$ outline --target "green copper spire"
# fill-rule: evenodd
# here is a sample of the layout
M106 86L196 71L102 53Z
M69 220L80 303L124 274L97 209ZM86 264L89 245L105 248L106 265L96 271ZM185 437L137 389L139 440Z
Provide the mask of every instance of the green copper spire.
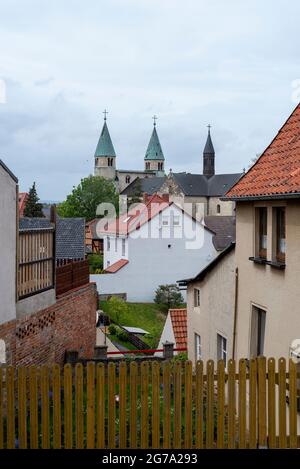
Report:
M154 126L153 130L147 149L144 160L164 160L164 156L156 130L156 116L153 117L154 121Z
M112 157L116 157L115 151L112 143L111 139L106 122L106 117L107 111L104 111L104 123L94 156L97 157L105 156Z

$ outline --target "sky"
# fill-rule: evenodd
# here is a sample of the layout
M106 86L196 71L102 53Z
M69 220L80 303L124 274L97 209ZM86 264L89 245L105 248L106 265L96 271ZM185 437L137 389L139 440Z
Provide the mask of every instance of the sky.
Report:
M216 154L216 173L239 172L248 167L252 159L263 151L300 100L299 20L300 4L299 0L205 0L89 0L84 2L75 0L43 2L39 0L0 0L0 157L18 177L21 191L27 191L34 180L41 200L62 201L83 178L93 173L94 153L103 123L103 110L108 109L108 125L117 156L117 168L122 169L144 169L143 160L153 126L152 115L158 115L157 129L164 154L166 171L202 173L202 150L205 144L208 124L212 125L211 132Z

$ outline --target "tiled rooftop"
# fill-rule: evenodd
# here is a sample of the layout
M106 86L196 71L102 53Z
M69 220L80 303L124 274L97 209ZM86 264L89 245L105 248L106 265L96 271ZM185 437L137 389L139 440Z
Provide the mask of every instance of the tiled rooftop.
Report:
M176 344L175 343L176 348L187 347L187 309L170 309L169 311L171 319L174 334L175 338Z

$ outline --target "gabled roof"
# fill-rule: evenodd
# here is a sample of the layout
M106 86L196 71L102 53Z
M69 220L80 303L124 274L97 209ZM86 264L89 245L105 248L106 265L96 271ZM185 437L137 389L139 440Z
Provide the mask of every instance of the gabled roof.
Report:
M238 183L234 185L226 195L226 199L237 200L241 200L273 198L279 198L300 196L300 103L295 109L267 148L256 162L242 178Z
M12 172L5 164L0 158L0 165L9 175L16 183L18 183L18 179L17 178Z
M104 272L107 273L115 273L119 271L122 268L130 262L126 259L121 259L119 260L105 269Z
M54 229L54 227L52 223L51 224L49 219L36 217L37 218L21 217L19 220L19 230L22 231L46 230L53 229Z
M56 224L56 259L84 259L85 255L85 218L63 218L57 217Z
M212 231L215 233L212 240L215 248L217 251L221 251L233 242L235 241L236 233L236 216L205 216L204 221L205 225Z
M94 156L97 157L105 156L112 157L116 157L115 151L112 142L108 129L106 122L105 120L104 123Z
M146 193L152 195L160 190L161 187L167 178L164 176L161 177L153 176L155 177L143 178L138 177L121 192L121 195L125 195L130 196L134 195L138 189L141 193Z
M187 347L187 309L185 308L183 309L170 309L169 312L171 320L173 330L176 344L175 345L176 348Z
M214 175L208 178L204 175L200 174L180 173L173 173L173 177L175 181L181 189L184 194L188 196L219 197L224 195L240 178L242 174L241 173L225 174L220 174Z
M201 281L205 278L207 274L211 271L218 265L220 261L235 249L235 242L233 242L226 248L216 257L198 274L195 277L187 279L179 280L176 282L181 286L185 286L189 284L190 283Z
M24 211L26 206L26 204L29 194L25 192L19 192L18 197L19 215L21 217L25 216L24 215Z
M152 132L152 133L146 152L144 160L164 160L164 156L163 153L157 133L155 125Z

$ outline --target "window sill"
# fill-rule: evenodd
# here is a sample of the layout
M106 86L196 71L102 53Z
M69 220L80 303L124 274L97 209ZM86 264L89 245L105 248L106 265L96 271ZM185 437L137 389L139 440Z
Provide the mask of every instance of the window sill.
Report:
M257 264L264 265L267 263L267 260L263 258L259 257L249 257L249 260Z
M280 270L284 270L286 266L286 264L281 262L275 261L266 261L266 265L267 264L275 268Z

